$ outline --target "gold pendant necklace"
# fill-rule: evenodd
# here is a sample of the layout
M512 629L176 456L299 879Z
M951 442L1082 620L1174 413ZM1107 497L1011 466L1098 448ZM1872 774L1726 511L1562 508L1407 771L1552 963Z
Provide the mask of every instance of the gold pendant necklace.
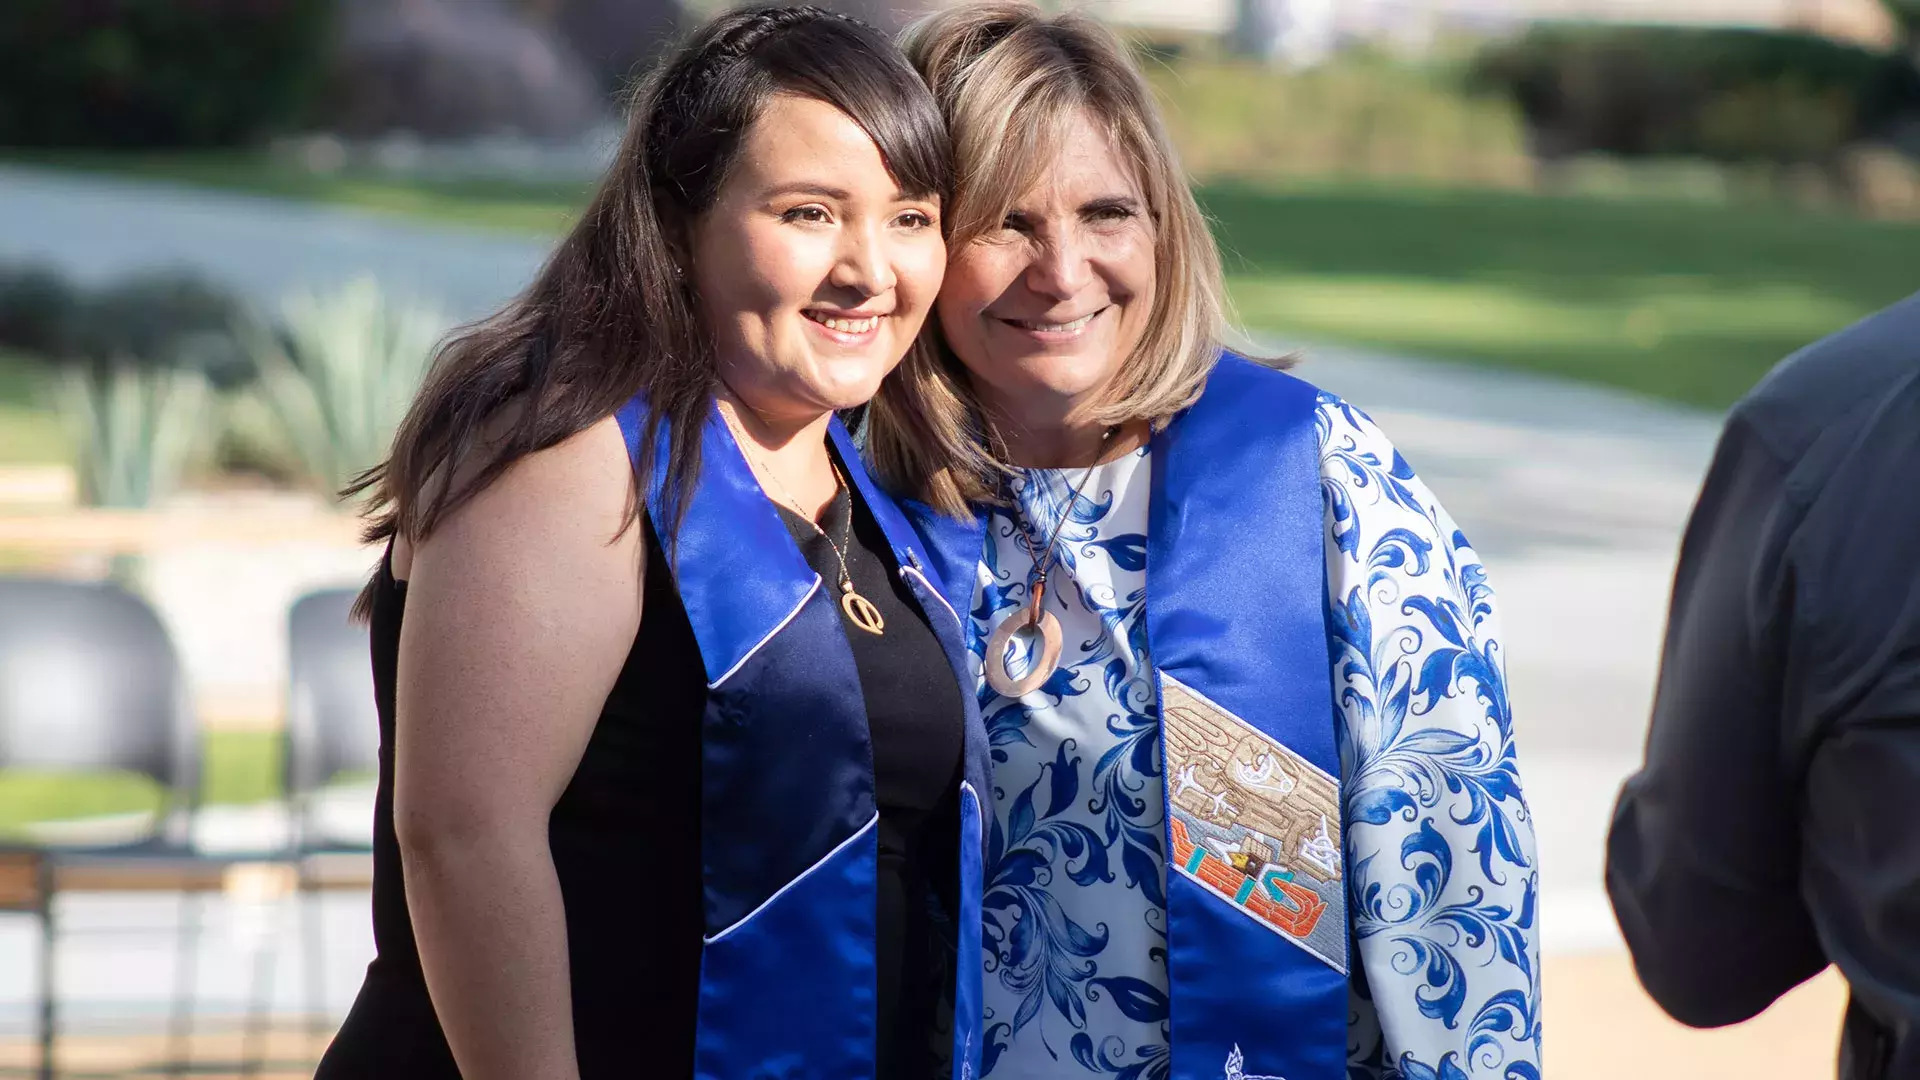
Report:
M1061 647L1061 629L1055 616L1044 608L1049 573L1057 559L1055 544L1093 472L1097 470L1106 445L1119 428L1111 427L1103 434L1102 449L1075 487L1043 551L1035 547L1028 529L1020 522L1018 537L1035 564L1029 578L1029 603L1024 613L1014 613L1003 619L989 639L984 667L987 682L997 693L1016 700L1044 685L1058 669ZM1016 636L1025 632L1039 640L1023 643L1018 653L1031 654L1037 644L1038 652L1022 677L1012 674Z
M884 633L885 622L877 606L858 592L852 580L844 549L850 549L850 542L853 512L851 491L835 465L833 469L837 487L836 495L844 491L847 497L847 520L841 544L835 544L830 535L816 523L809 521L833 550L840 564L839 586L841 591L840 605L847 619L859 629L878 636Z
M839 544L805 511L780 480L764 462L758 462L763 473L779 489L786 506L813 528L835 553L839 566L838 584L841 594L839 604L846 618L856 627L867 633L878 635L884 634L885 620L876 605L858 592L852 580L845 552L850 546L853 512L851 489L830 457L830 466L836 483L835 502L843 492L847 497L847 518L842 540ZM758 460L746 447L749 441L728 410L723 408L722 413L728 420L743 451Z

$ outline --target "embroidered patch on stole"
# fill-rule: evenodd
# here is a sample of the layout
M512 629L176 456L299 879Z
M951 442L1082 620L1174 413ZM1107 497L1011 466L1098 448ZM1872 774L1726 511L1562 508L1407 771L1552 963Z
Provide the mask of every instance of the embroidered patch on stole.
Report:
M1267 735L1175 679L1162 673L1167 788L1173 855L1171 867L1344 974L1348 969L1339 781Z

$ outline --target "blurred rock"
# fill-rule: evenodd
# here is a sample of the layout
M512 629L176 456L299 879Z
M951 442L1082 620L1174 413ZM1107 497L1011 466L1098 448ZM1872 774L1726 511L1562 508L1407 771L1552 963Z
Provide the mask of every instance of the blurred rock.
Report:
M689 22L682 5L671 0L540 0L535 9L541 10L547 22L585 62L604 93L613 93L625 88L672 41Z
M1266 62L1281 62L1294 69L1304 69L1318 65L1332 56L1337 43L1339 14L1334 0L1235 0L1233 25L1228 35L1228 43L1236 53Z
M890 34L896 33L918 18L944 5L938 0L829 0L820 6L855 17Z
M79 319L80 297L68 279L46 264L0 264L0 348L45 358L55 357L68 352Z
M496 0L349 0L341 5L343 21L335 65L331 122L336 131L355 138L403 130L431 139L505 133L555 140L577 137L603 119L609 109L589 65L552 30L539 26Z
M1920 219L1920 163L1894 149L1874 146L1860 146L1849 151L1842 164L1855 211L1867 216L1885 219Z

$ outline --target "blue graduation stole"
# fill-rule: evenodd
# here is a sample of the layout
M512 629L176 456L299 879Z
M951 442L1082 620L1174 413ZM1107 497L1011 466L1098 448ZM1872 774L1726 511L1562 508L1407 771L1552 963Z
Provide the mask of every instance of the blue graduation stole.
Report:
M1346 1076L1349 946L1339 764L1329 648L1316 387L1229 354L1216 366L1200 399L1152 438L1146 598L1147 646L1158 684L1168 815L1165 835L1173 1080L1335 1080ZM961 524L911 502L905 508L930 548L955 610L970 610L985 539L984 518Z
M703 430L700 478L668 557L704 663L710 688L702 723L702 864L705 922L695 1055L697 1077L714 1079L872 1077L875 1072L877 814L868 723L855 664L835 597L804 559L715 407ZM986 735L972 694L965 692L965 763L959 799L960 856L953 1080L969 1080L979 1072L980 969L965 959L979 955L983 836L979 796L986 782ZM911 527L866 474L856 448L836 418L830 430L847 474L878 523L963 688L973 685L961 622L925 569L927 560ZM662 423L647 505L658 516L666 485L667 424ZM645 401L635 398L617 416L634 459L645 428Z

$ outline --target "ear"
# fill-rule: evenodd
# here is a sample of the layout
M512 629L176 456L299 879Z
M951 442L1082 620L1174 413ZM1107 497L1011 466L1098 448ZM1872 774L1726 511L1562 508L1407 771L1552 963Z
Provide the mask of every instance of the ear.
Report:
M677 224L664 230L662 238L667 258L670 263L675 278L684 280L693 263L694 240L692 227Z

